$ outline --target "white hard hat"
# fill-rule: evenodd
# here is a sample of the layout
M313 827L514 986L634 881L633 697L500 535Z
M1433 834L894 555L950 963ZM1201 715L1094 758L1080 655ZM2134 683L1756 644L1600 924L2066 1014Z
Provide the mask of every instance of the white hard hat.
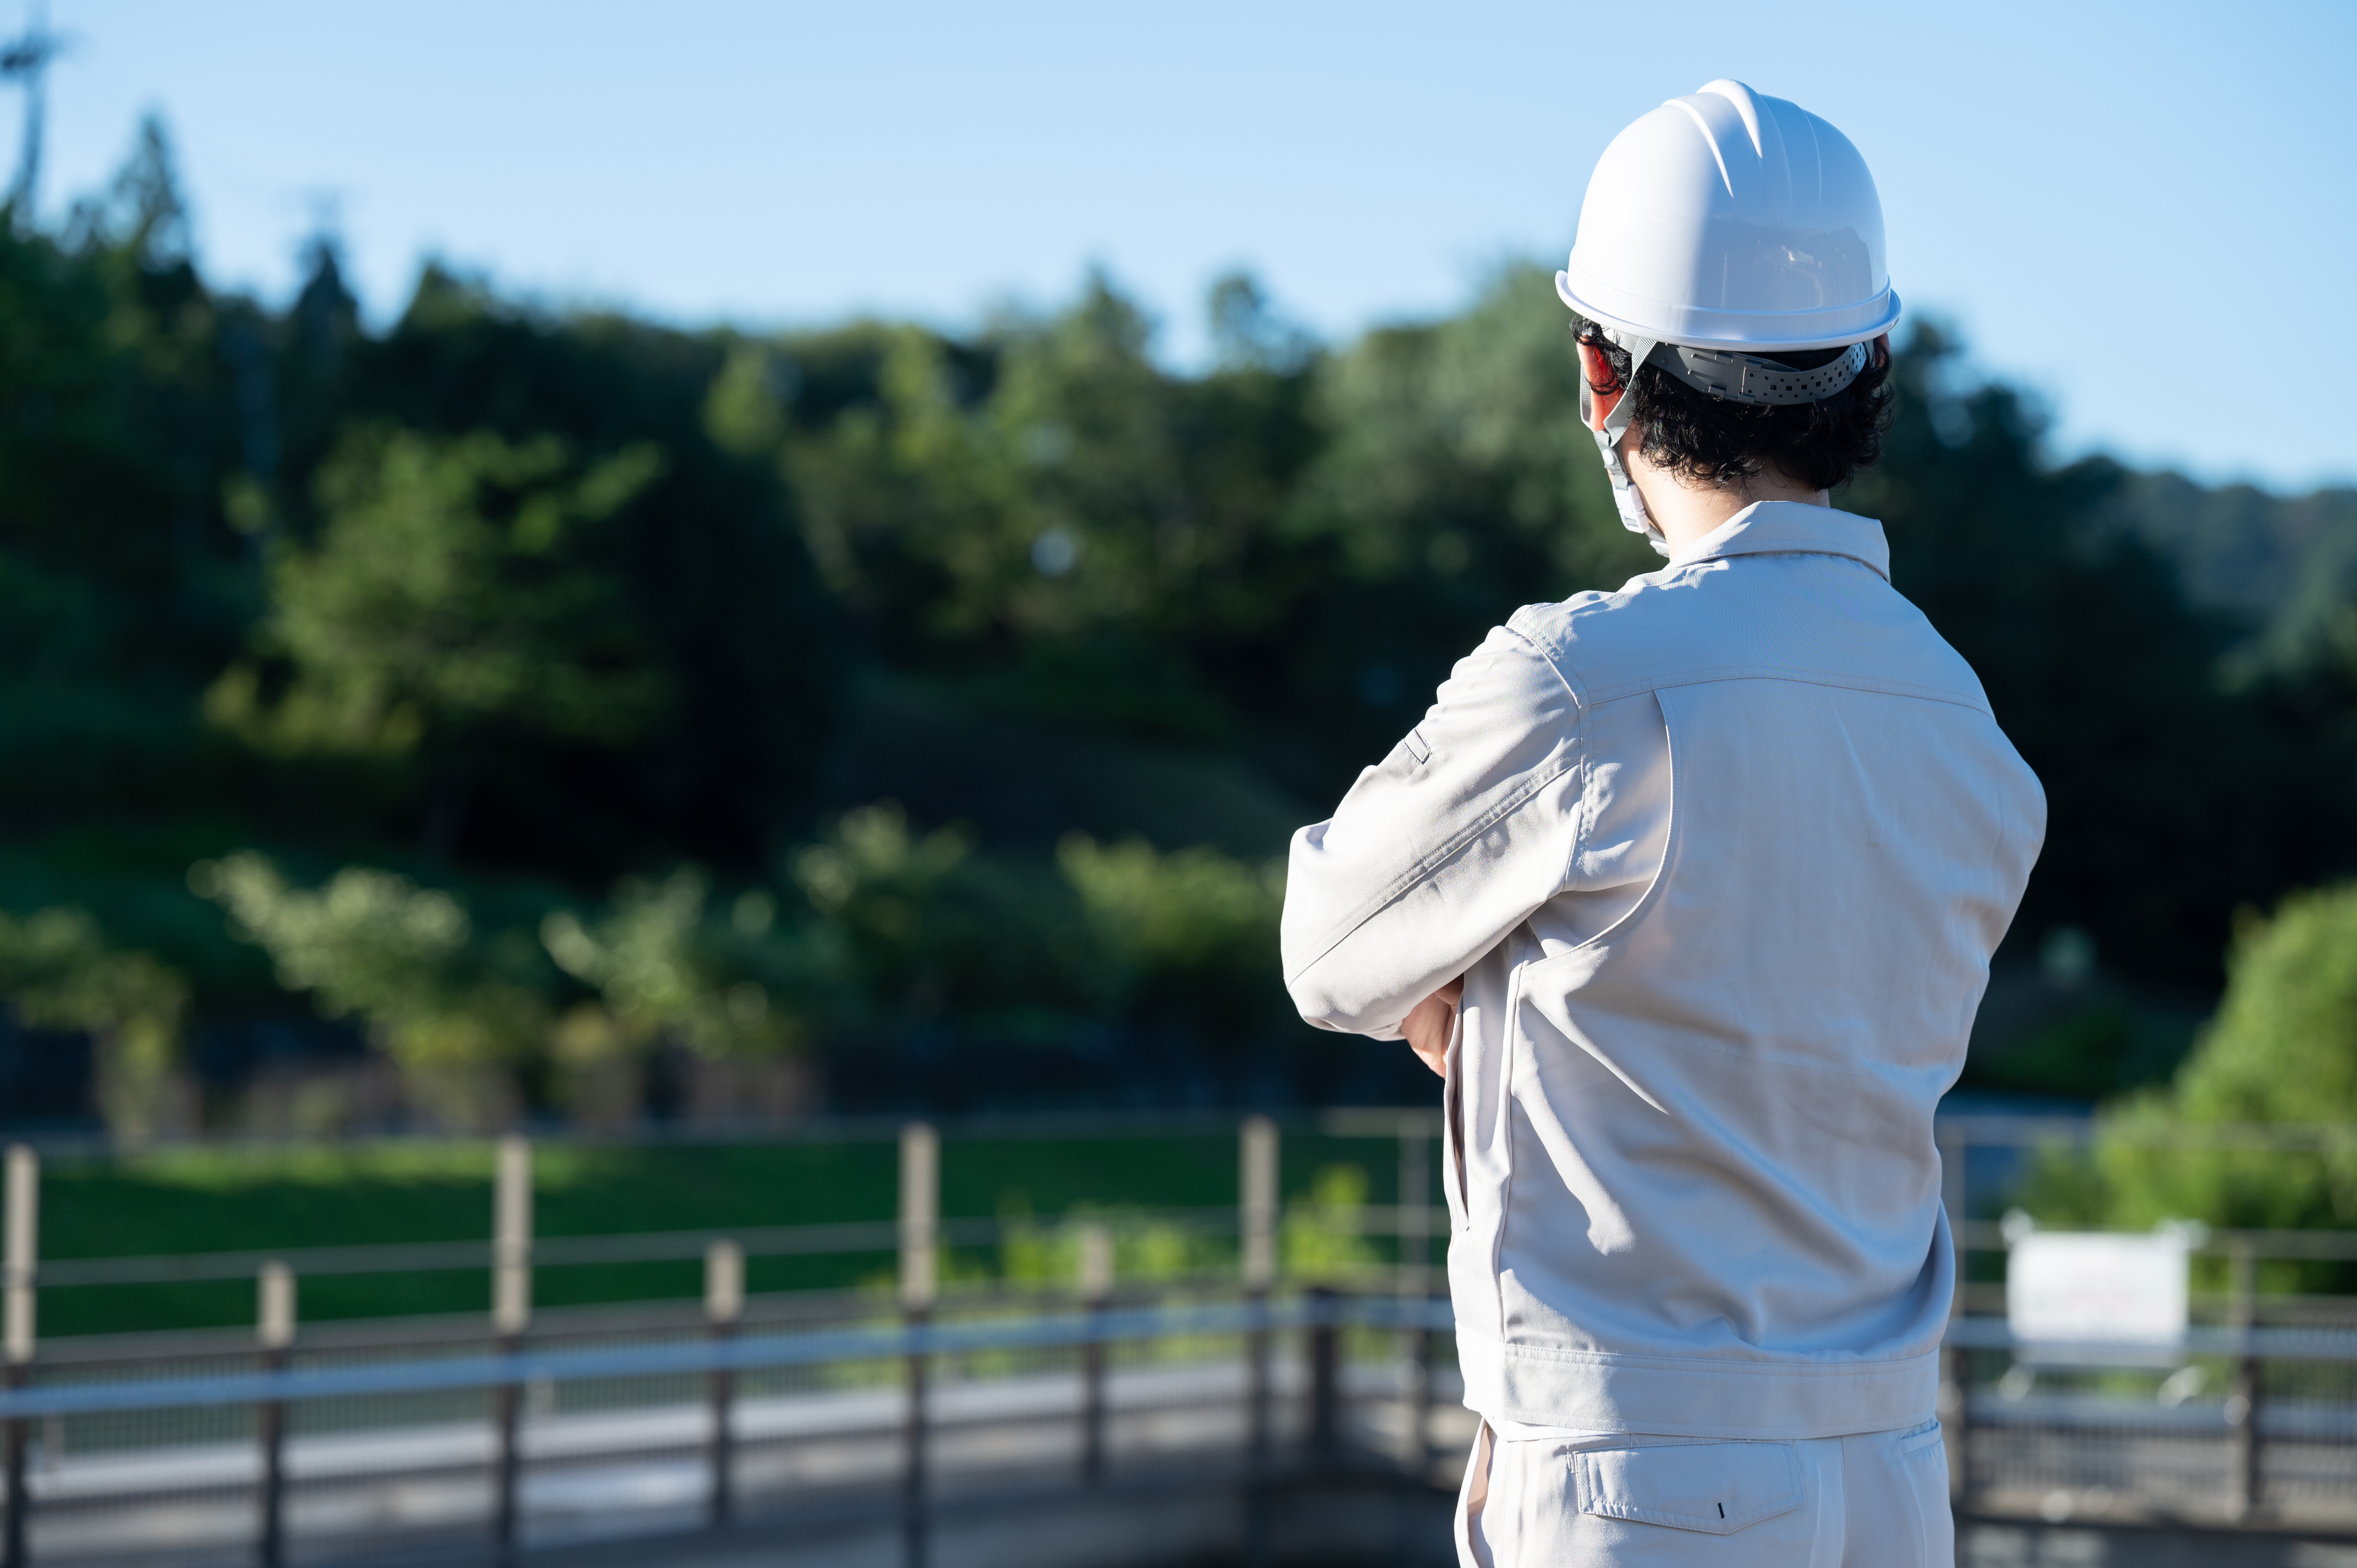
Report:
M1887 278L1882 216L1875 183L1855 146L1832 125L1787 101L1759 94L1742 83L1722 79L1652 110L1619 134L1598 162L1583 201L1576 243L1555 285L1564 302L1632 354L1632 370L1649 360L1697 390L1742 403L1791 403L1829 397L1846 388L1867 361L1863 345L1896 325L1901 306ZM1617 447L1632 411L1625 396L1598 437L1625 521L1659 541L1624 473ZM1828 364L1799 371L1773 360L1777 352L1860 346Z

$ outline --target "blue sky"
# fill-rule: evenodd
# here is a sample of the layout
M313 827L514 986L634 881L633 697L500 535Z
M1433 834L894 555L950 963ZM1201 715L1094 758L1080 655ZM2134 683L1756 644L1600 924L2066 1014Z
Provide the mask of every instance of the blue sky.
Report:
M52 24L77 40L53 74L44 201L51 211L118 164L142 111L166 117L195 204L200 260L214 279L283 298L314 211L332 201L371 317L397 311L424 256L437 253L544 299L620 304L685 323L810 324L869 310L970 326L999 301L1053 305L1098 263L1164 319L1163 351L1181 364L1200 351L1202 294L1223 269L1254 269L1285 309L1329 337L1456 308L1501 260L1566 251L1588 170L1614 132L1655 103L1723 75L1797 101L1846 130L1875 168L1886 206L1893 280L1908 305L1961 326L1980 366L2032 386L2055 412L2058 445L2291 490L2357 478L2357 380L2337 370L2357 311L2357 206L2347 73L2357 61L2357 4L1449 4L936 5L502 0L52 0ZM16 158L16 103L0 99L0 157Z

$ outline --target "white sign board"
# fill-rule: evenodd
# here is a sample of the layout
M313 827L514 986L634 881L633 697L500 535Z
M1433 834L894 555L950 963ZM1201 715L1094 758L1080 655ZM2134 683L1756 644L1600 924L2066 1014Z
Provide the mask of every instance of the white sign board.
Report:
M2037 1231L2018 1237L2009 1249L2007 1290L2008 1327L2019 1340L2146 1346L2162 1349L2181 1342L2188 1323L2188 1237L2180 1230L2147 1234Z

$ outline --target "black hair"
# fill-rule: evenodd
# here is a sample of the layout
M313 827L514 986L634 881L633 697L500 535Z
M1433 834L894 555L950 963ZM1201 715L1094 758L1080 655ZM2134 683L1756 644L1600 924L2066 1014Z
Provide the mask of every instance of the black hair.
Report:
M1813 489L1832 489L1878 460L1894 398L1887 344L1876 341L1865 369L1840 392L1818 401L1794 404L1753 404L1701 392L1649 362L1634 377L1632 421L1641 427L1642 455L1648 461L1682 478L1710 486L1731 486L1770 468ZM1609 341L1595 322L1583 320L1577 326L1578 342L1599 349L1612 371L1613 381L1590 390L1602 396L1631 381L1629 351ZM1777 352L1771 362L1795 370L1817 369L1848 351L1845 348Z

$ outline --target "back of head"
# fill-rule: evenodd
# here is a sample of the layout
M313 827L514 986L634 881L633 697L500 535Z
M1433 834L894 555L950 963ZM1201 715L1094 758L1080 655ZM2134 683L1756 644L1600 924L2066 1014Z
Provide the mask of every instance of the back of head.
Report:
M1724 79L1652 110L1624 130L1605 151L1589 182L1570 260L1557 277L1558 294L1578 316L1581 338L1602 350L1617 382L1594 388L1599 396L1628 389L1599 438L1624 516L1633 529L1650 532L1616 446L1631 420L1641 424L1643 455L1659 467L1708 484L1737 484L1768 467L1813 489L1831 489L1876 458L1889 407L1887 338L1900 306L1888 282L1879 198L1862 157L1839 130L1795 105Z

